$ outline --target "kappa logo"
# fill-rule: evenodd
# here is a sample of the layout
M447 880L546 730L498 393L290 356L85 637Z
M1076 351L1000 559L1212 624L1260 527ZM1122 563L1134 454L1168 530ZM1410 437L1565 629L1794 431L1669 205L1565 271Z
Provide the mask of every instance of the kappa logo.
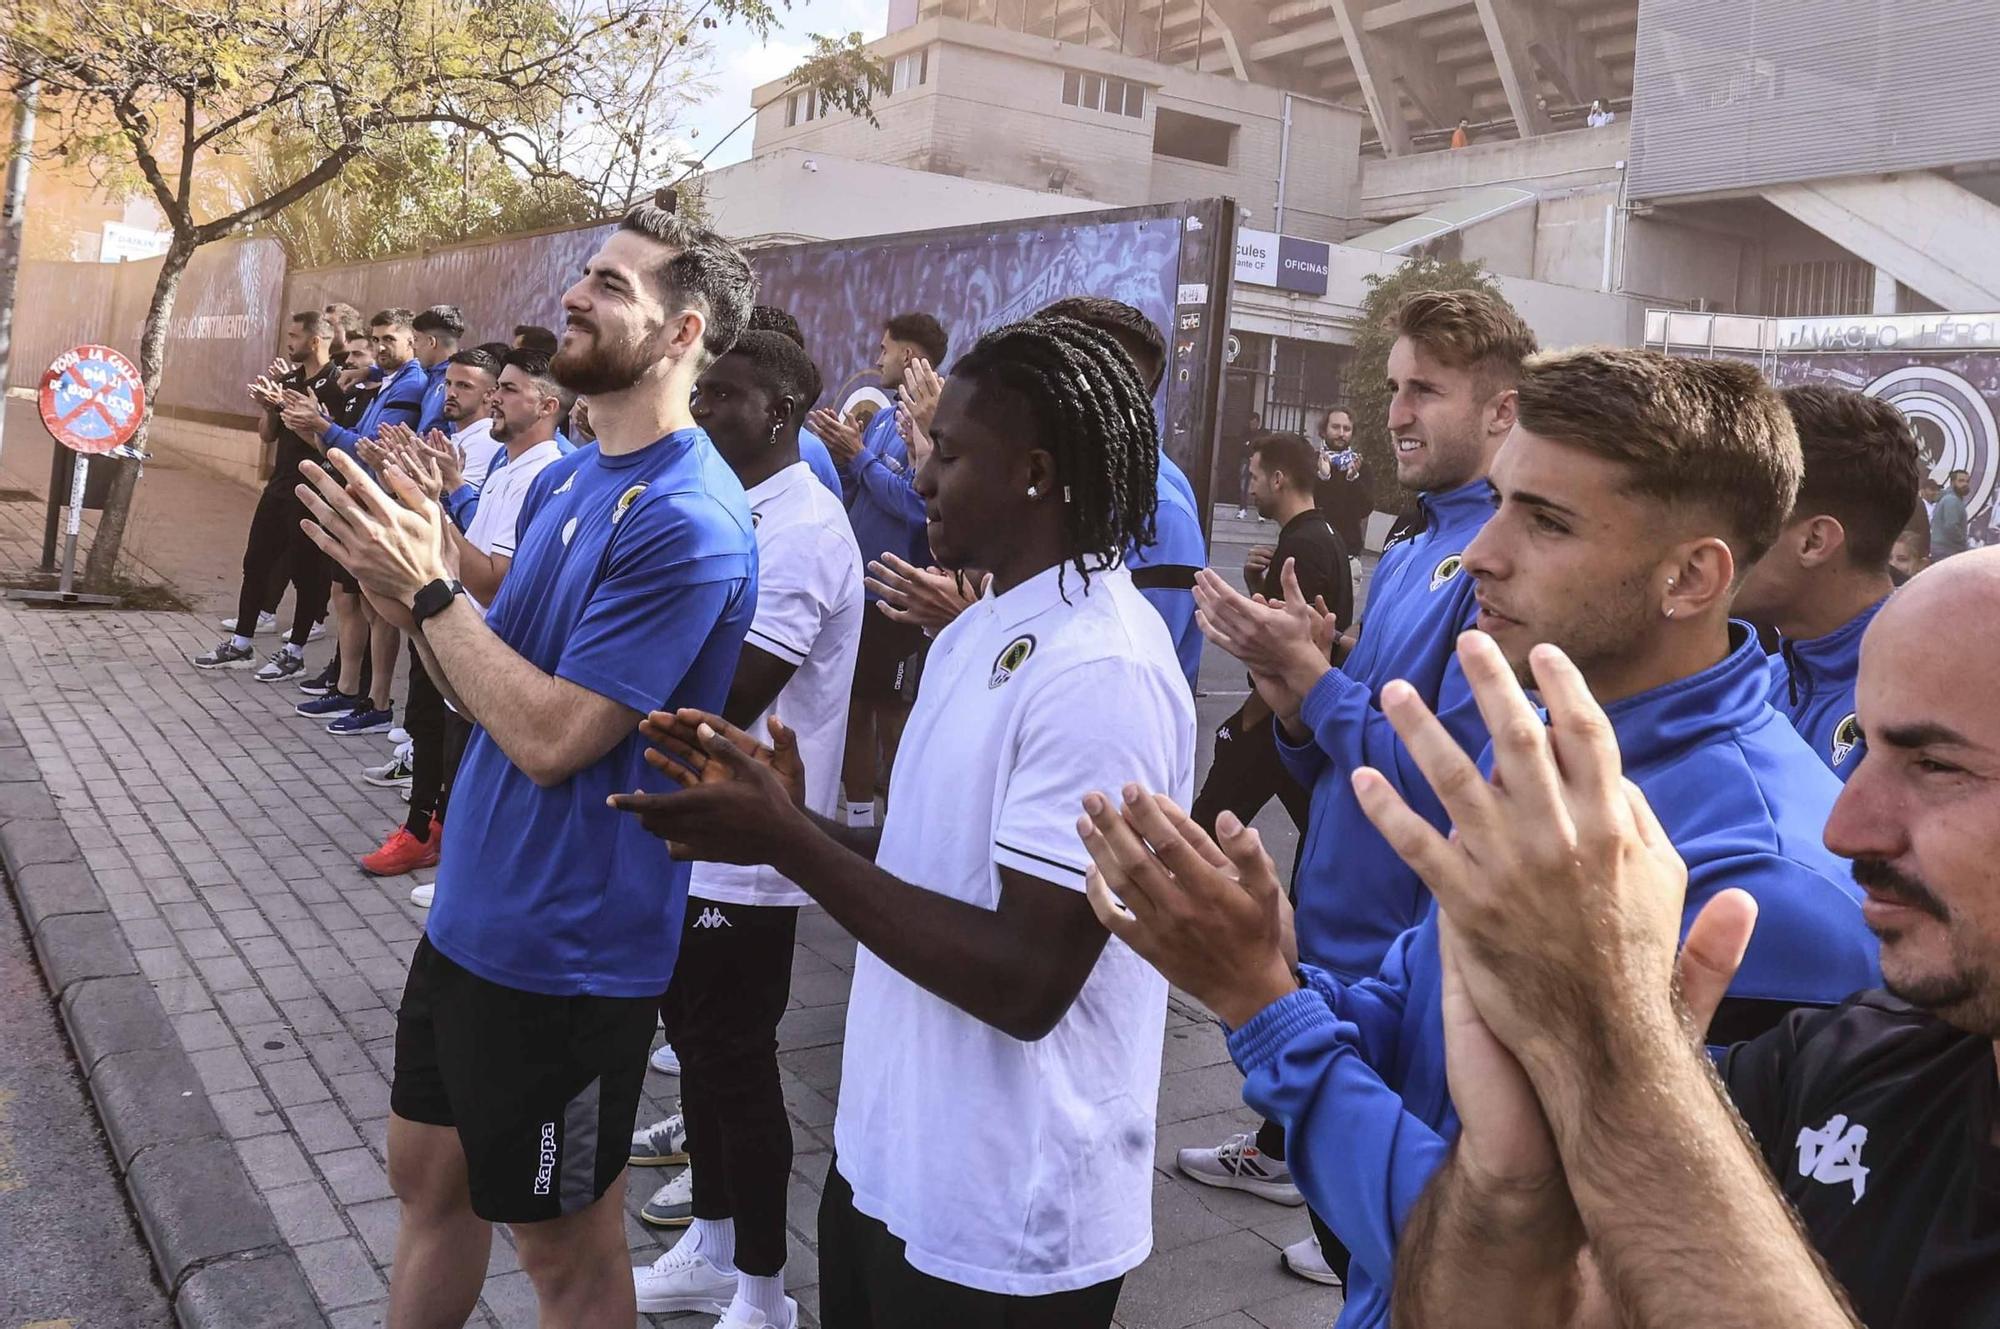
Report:
M701 929L712 929L720 927L734 927L718 907L711 906L704 909L692 926Z
M632 486L621 494L611 513L611 522L615 526L636 500L644 493L648 485L641 483Z
M1444 558L1434 569L1431 577L1429 589L1434 592L1449 582L1458 575L1463 566L1462 556L1455 554Z
M542 1124L540 1133L539 1162L532 1192L538 1196L547 1196L550 1192L553 1173L558 1159L556 1124L552 1121Z
M1036 645L1036 639L1031 635L1024 635L1011 642L996 658L989 681L989 690L996 689L1008 681L1032 655Z
M1801 1175L1826 1184L1851 1183L1854 1203L1863 1197L1869 1169L1861 1163L1861 1153L1868 1140L1868 1128L1858 1123L1851 1124L1846 1114L1836 1114L1820 1129L1802 1128L1797 1137L1798 1165Z
M574 484L576 476L573 471L572 474L557 488L552 492L552 496L559 495L569 492L572 488Z
M1836 725L1831 738L1831 756L1834 767L1842 766L1861 741L1861 734L1858 724L1858 714L1850 713Z

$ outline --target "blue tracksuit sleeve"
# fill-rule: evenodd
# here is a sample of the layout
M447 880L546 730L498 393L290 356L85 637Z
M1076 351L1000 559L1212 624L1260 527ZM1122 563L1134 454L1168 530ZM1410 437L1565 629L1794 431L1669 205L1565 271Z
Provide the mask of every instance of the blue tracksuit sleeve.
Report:
M363 436L354 429L337 424L329 424L322 437L323 444L329 449L337 449L353 453Z
M1380 771L1413 808L1435 824L1444 825L1444 810L1418 767L1378 705L1373 690L1336 667L1322 677L1302 704L1301 717L1312 733L1312 746L1345 774L1366 765ZM1484 722L1455 653L1444 667L1433 711L1462 749L1475 754L1488 744ZM1288 744L1280 730L1280 758L1297 779L1308 768L1315 777L1322 762Z
M478 490L468 484L462 484L454 491L445 497L443 505L447 513L462 531L468 528L477 508Z
M1397 941L1377 979L1346 986L1318 971L1305 970L1310 987L1279 1000L1229 1037L1230 1054L1246 1075L1244 1102L1285 1128L1287 1166L1314 1211L1331 1226L1378 1289L1392 1286L1394 1252L1402 1226L1450 1147L1444 1136L1406 1109L1403 1097L1375 1068L1395 1064L1403 1022L1403 966L1413 933Z
M857 489L866 491L882 509L919 528L928 522L923 500L914 491L914 473L909 467L895 468L877 451L871 448L857 456L851 468Z

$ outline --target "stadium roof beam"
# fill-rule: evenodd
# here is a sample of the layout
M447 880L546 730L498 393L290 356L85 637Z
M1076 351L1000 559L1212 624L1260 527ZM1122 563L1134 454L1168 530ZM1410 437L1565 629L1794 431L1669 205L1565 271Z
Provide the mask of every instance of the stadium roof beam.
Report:
M1397 156L1411 151L1410 130L1398 96L1399 89L1431 123L1444 126L1472 113L1472 99L1449 72L1441 70L1404 35L1389 35L1368 30L1357 0L1330 0L1354 72L1385 152Z
M1552 125L1539 95L1538 64L1569 102L1580 104L1612 96L1609 77L1574 25L1560 26L1549 11L1547 0L1474 0L1512 116L1522 138L1547 133Z

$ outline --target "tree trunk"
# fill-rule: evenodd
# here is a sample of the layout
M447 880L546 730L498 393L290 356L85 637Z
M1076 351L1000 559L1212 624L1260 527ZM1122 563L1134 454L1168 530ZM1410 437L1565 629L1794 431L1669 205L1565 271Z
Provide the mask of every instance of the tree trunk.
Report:
M192 239L177 233L167 252L149 304L137 361L146 395L140 426L130 443L133 448L144 451L148 442L164 368L165 342L177 291L196 246ZM84 572L85 587L97 591L107 586L114 575L136 488L140 466L128 462L121 467L106 496Z

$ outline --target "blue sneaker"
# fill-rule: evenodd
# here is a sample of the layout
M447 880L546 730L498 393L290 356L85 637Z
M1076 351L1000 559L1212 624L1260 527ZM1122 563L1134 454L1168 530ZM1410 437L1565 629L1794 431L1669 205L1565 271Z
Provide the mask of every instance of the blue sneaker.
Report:
M295 705L295 712L302 716L321 718L345 715L355 710L365 708L368 703L366 698L341 694L335 689L322 695Z
M394 726L394 716L393 707L377 710L368 708L365 699L361 699L361 703L349 712L334 719L326 725L327 732L341 736L354 736L385 732Z

